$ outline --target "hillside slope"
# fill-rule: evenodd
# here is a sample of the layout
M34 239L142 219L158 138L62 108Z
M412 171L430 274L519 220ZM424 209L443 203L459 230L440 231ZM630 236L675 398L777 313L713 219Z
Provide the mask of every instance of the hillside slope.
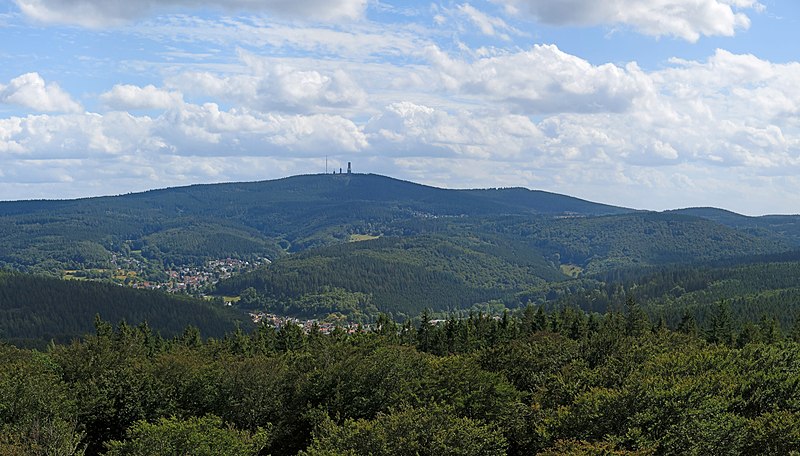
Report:
M126 253L126 249L138 251L147 259L159 262L185 263L223 256L260 256L274 258L285 252L345 241L351 233L388 231L399 221L443 217L490 217L502 215L547 215L570 214L590 215L623 213L629 210L550 193L522 189L456 190L441 189L376 175L307 175L262 182L198 185L118 196L61 201L34 201L0 202L0 263L19 269L55 270L106 265L112 253Z
M440 310L468 308L472 305L506 297L529 287L552 281L568 279L533 246L495 236L466 234L460 238L430 235L395 238L385 238L314 249L283 258L262 269L231 278L217 285L218 293L244 295L242 305L266 308L277 313L306 316L324 316L331 313L341 313L358 320L373 316L379 311L389 313L401 318L413 317L425 308ZM259 296L247 292L248 287Z
M0 272L0 339L17 344L38 346L52 339L62 343L94 331L92 324L97 313L105 320L115 323L123 320L132 326L146 321L152 329L166 338L181 333L189 324L198 327L204 336L220 337L240 325L249 326L241 314L191 298L171 295L153 291L137 290L103 283L80 281L68 281L19 273Z
M278 260L262 269L223 281L217 287L218 293L244 296L243 305L264 308L279 314L320 317L337 312L362 319L382 311L402 318L415 315L427 307L435 311L461 310L498 300L511 307L526 303L525 295L536 295L559 287L551 284L568 280L567 273L588 276L617 270L722 259L739 256L783 251L786 247L779 243L754 237L701 218L649 213L596 217L528 219L524 217L509 217L473 223L461 219L433 221L404 237L396 237L311 249Z

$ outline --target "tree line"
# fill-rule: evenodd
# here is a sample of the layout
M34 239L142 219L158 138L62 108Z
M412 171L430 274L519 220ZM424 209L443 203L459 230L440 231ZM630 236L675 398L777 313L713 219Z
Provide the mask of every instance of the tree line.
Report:
M800 381L800 330L784 334L769 318L737 332L730 323L730 308L720 302L706 325L700 326L688 315L677 330L668 330L663 320L651 320L637 302L629 298L620 311L592 315L570 307L552 313L533 306L497 317L481 314L435 321L426 309L415 322L395 323L383 313L372 331L305 332L297 325L261 326L250 333L238 330L218 338L205 338L192 326L173 338L162 338L146 325L112 324L96 318L94 335L40 352L0 344L0 453L27 455L134 455L157 454L228 455L470 455L575 454L579 455L786 454L800 450L800 406L796 400Z

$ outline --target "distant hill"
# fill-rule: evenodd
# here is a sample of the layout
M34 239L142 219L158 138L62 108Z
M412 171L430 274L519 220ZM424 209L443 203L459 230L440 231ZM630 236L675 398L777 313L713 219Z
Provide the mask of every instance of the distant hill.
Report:
M284 253L346 241L351 233L389 233L398 222L419 219L445 217L488 217L506 215L595 215L625 213L628 209L594 203L562 195L522 189L454 190L441 189L371 174L306 175L261 182L199 185L158 190L120 196L58 201L34 201L0 202L0 262L21 270L52 270L106 265L112 253L134 250L153 261L180 264L225 256L243 257L256 255L274 258Z
M251 296L243 304L267 308L276 313L317 317L336 312L362 318L380 311L403 317L417 315L424 307L438 311L461 310L498 300L510 307L526 303L523 296L537 290L553 288L543 284L565 281L572 275L589 276L619 269L641 268L669 264L685 264L746 255L771 253L787 249L781 243L752 236L701 218L653 213L633 213L613 216L533 219L516 217L493 219L477 224L462 220L448 221L417 229L428 234L386 238L313 249L282 258L259 270L223 281L216 289L221 294Z
M683 214L703 218L758 236L773 236L784 240L795 246L800 246L800 215L770 215L754 217L746 216L722 209L712 208L687 208L665 212L669 214Z
M115 324L123 320L132 326L146 321L152 329L167 338L180 333L189 325L198 326L203 336L221 337L241 324L246 327L250 324L240 313L209 304L200 300L166 294L154 291L137 290L110 284L84 281L69 281L20 273L0 272L0 340L17 344L40 347L48 341L66 342L94 331L93 322L96 314Z
M561 264L574 264L580 266L586 274L600 273L615 269L703 261L742 256L773 253L790 250L790 243L772 234L756 235L738 230L703 218L667 213L643 212L627 214L593 217L542 219L526 221L512 221L498 228L524 238L536 239L538 247L545 252L558 253Z
M267 308L275 313L318 317L333 313L345 314L353 319L365 319L381 311L402 318L413 317L427 307L437 310L460 309L497 299L509 298L521 290L548 282L568 279L555 264L547 261L540 251L526 241L493 235L465 233L461 236L430 235L384 238L313 249L280 259L267 267L223 281L216 287L219 293L245 296L239 305ZM252 289L258 296L247 296L247 288Z

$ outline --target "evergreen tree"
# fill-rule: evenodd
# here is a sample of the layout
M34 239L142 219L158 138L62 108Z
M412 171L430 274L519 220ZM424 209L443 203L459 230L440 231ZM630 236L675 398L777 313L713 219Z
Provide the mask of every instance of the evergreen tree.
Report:
M639 337L649 330L651 326L651 323L648 316L632 296L629 295L626 299L625 308L625 332L627 336Z
M713 308L709 317L709 324L706 332L706 336L709 342L717 344L732 345L734 336L733 325L730 304L726 301L720 300Z
M697 336L699 331L696 320L693 314L687 310L684 313L682 317L678 327L678 331L685 334L693 336Z
M427 352L432 349L433 343L432 326L430 320L430 311L425 307L420 315L420 320L416 336L417 346L420 351Z

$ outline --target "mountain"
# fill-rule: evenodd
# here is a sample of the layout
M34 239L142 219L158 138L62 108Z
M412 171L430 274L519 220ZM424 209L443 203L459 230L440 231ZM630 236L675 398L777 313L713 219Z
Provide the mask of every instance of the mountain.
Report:
M59 201L0 202L0 262L15 269L48 271L107 266L114 253L125 254L134 251L153 262L181 264L228 256L264 256L270 258L312 247L343 242L353 233L390 233L399 222L444 217L493 217L507 215L595 215L624 213L630 210L550 193L522 189L446 190L371 174L307 175L262 182L198 185L118 196Z
M117 268L132 268L139 279L165 280L165 268L190 265L221 258L270 258L271 267L220 283L217 292L237 296L252 288L257 293L249 302L278 311L300 315L317 315L335 312L366 319L380 310L410 316L427 307L435 310L462 309L497 301L519 305L519 296L574 277L590 277L619 270L784 252L800 244L800 227L795 216L749 217L713 208L698 208L660 213L640 211L591 202L559 194L516 188L458 190L437 188L372 174L300 175L264 182L195 185L110 197L57 201L0 202L0 264L18 270L61 274L68 270L90 270L92 276L121 276Z

